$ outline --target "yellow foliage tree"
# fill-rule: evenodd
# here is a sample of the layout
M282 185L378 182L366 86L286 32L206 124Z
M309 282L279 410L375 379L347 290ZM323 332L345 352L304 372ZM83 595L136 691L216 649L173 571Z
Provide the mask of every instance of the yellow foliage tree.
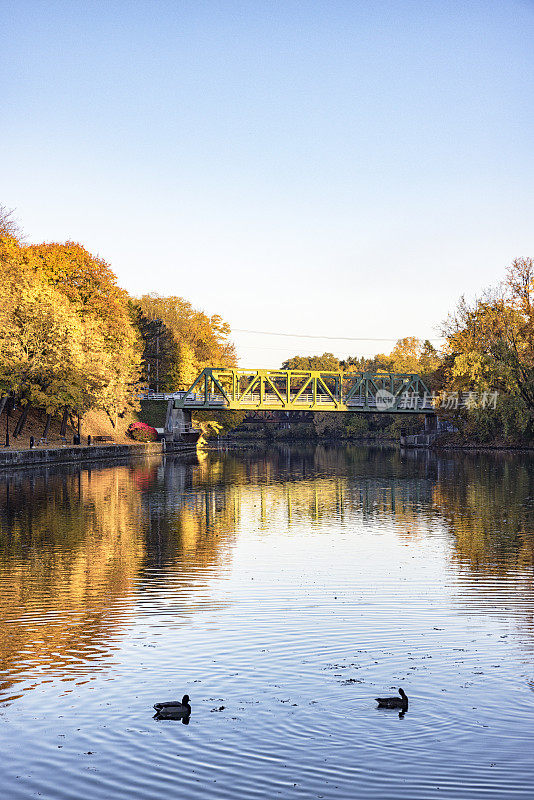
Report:
M173 377L175 381L175 387L181 389L187 389L193 382L199 371L199 365L194 355L193 348L184 340L177 345L177 354L176 363L173 370Z
M428 340L422 341L414 336L409 336L398 340L389 357L391 359L393 372L419 373L428 374L432 372L438 367L440 360L436 350Z
M209 365L218 366L235 366L237 362L234 346L230 339L231 327L217 314L210 316L201 311L194 309L190 303L183 298L175 296L163 297L155 294L141 296L137 301L144 314L150 319L160 319L172 333L177 346L175 357L178 372L183 374L185 366L179 367L180 360L194 358L196 371L198 371ZM183 344L187 345L188 351L179 352Z
M20 400L45 408L50 414L65 408L82 412L91 407L103 408L113 421L132 402L140 364L140 346L137 334L129 316L128 295L116 285L115 277L105 262L92 256L80 246L73 243L23 246L15 237L0 229L0 259L3 275L3 289L0 299L0 393L14 392Z

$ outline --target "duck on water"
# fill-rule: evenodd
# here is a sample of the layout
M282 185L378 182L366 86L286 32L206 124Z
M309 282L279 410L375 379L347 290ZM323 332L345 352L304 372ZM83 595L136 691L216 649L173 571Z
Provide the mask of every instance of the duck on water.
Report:
M161 703L157 703L153 706L156 712L155 717L159 719L176 719L189 718L191 711L190 699L188 695L184 695L181 702L179 701L170 701Z
M408 698L403 689L399 688L399 693L400 697L375 698L378 704L378 708L393 709L400 709L404 714L408 709Z

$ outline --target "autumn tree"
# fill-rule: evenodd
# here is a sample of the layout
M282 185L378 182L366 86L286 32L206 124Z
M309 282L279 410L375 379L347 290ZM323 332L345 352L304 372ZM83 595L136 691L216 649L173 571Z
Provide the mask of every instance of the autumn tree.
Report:
M198 374L198 370L192 346L183 339L178 346L176 362L174 368L175 386L180 389L187 389L193 382Z
M116 279L108 265L75 243L24 246L13 234L5 222L0 231L0 259L3 277L3 290L0 296L0 392L13 392L22 403L32 403L52 413L62 408L82 412L91 407L103 408L113 421L133 402L140 362L140 348L137 333L131 321L127 294L116 285Z
M235 349L230 339L231 330L229 325L217 314L210 316L196 309L183 298L175 296L165 297L155 294L149 294L137 299L137 303L145 318L149 320L160 320L171 333L174 342L172 355L163 370L162 381L166 388L171 389L190 384L199 372L206 366L231 367L237 364Z
M398 340L390 355L392 362L393 371L397 372L416 373L419 367L419 360L421 349L421 344L420 340L413 336L409 336Z
M399 339L391 352L389 357L391 361L392 371L410 373L418 373L427 375L433 372L437 367L439 363L439 357L437 351L428 339L424 341L412 336Z
M446 355L448 367L445 377L446 389L450 391L499 391L499 403L493 418L487 410L481 415L475 408L471 417L473 428L484 425L488 431L500 429L507 435L532 436L534 416L534 261L528 257L515 260L507 269L505 278L501 283L470 303L462 297L455 310L447 319L443 330L446 340Z
M68 301L83 327L83 349L85 356L85 366L91 379L89 397L84 404L104 409L114 424L117 418L134 400L140 370L141 346L137 332L132 322L128 293L117 285L116 278L109 265L102 259L94 256L77 243L29 245L23 249L24 260L35 272L37 278L42 278Z
M3 268L3 289L0 299L0 386L3 392L13 392L20 400L44 407L50 412L65 407L80 407L83 403L83 392L87 385L83 348L84 338L83 326L67 300L36 273L20 254L21 248L16 240L5 237L0 237L0 258Z
M351 356L340 362L341 367L346 373L363 372L377 373L382 372L394 372L417 373L423 375L426 379L436 371L441 363L441 355L428 339L423 341L413 336L408 336L397 341L390 354L380 353L370 357Z

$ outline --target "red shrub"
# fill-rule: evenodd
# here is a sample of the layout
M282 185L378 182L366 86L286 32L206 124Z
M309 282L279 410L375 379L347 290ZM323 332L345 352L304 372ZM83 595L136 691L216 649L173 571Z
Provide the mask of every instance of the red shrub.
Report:
M143 442L150 442L158 440L158 435L156 429L153 427L141 422L135 422L130 424L127 430L127 434L136 441Z

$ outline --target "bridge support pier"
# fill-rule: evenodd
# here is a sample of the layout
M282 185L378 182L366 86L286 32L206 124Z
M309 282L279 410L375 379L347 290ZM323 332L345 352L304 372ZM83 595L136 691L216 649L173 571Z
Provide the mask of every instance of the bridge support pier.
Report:
M436 432L437 428L437 417L433 414L425 414L425 418L424 427L425 433L432 433Z
M166 441L174 441L189 440L194 432L192 424L192 414L191 410L174 408L174 400L169 400L167 404L166 423L165 421L164 437Z

